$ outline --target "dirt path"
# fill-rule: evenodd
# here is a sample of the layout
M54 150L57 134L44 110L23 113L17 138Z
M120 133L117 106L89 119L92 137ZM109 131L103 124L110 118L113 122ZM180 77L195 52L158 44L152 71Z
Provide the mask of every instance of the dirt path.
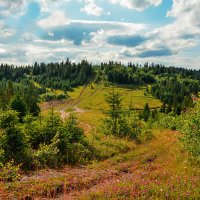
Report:
M75 107L74 106L73 111L66 112L64 109L62 109L59 111L61 115L61 119L64 120L69 117L70 114L77 113L83 113L88 111L86 110L84 110L77 107Z
M65 109L61 109L60 111L60 115L62 120L66 120L70 115L70 114L77 113L84 113L89 111L85 110L84 110L77 107L75 107L73 111L67 112L63 110ZM84 129L84 131L86 134L93 130L96 130L96 127L91 125L92 124L90 124L83 122L79 122L80 126Z

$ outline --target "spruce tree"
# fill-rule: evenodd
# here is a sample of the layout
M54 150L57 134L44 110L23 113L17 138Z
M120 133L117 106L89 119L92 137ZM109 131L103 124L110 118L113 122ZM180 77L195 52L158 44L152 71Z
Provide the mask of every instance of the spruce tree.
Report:
M146 103L144 107L143 113L142 114L144 121L148 121L149 118L151 113L148 103Z
M22 119L26 114L27 112L27 107L25 102L23 98L22 98L17 95L18 96L14 96L10 102L10 107L11 109L17 111L18 113L18 115L20 119L21 121Z
M122 103L121 95L117 92L115 90L115 86L113 86L112 91L108 94L106 98L106 102L107 102L109 106L109 110L105 112L105 113L107 117L104 122L105 122L106 132L116 135L119 135L120 133L120 120L122 117L123 112L122 111Z

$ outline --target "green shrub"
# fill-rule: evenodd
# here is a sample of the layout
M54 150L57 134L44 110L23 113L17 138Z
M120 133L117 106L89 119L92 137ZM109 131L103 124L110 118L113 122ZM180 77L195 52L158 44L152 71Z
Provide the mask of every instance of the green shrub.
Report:
M14 165L14 160L9 161L11 162L7 162L4 166L4 164L0 162L0 181L7 182L11 182L19 180L21 176L20 173L20 165Z
M182 137L180 137L180 140L182 144L184 149L191 155L191 159L192 158L198 162L200 165L200 105L198 104L191 112L182 117L181 122L181 126L179 126L179 130L182 134Z
M157 120L158 126L160 126L167 129L176 130L177 128L177 117L173 116L169 114L166 114L160 113Z
M59 151L57 147L51 144L50 145L42 144L41 144L39 148L35 153L34 156L35 160L35 164L37 168L52 167L56 167L57 165L57 161L58 157L57 159L58 153Z
M21 124L19 123L19 119L17 113L17 112L11 110L9 111L1 111L0 114L0 126L1 130L0 139L1 149L3 150L4 158L5 162L13 159L15 162L19 164L23 163L30 164L32 155L30 152L31 151L23 128Z
M152 130L147 127L146 127L142 129L140 134L138 135L137 140L139 143L144 143L150 141L154 138L154 136L152 132Z

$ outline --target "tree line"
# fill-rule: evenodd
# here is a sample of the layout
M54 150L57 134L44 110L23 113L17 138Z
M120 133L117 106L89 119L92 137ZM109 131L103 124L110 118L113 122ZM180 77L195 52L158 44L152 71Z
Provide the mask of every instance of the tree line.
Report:
M38 113L37 103L39 102L39 97L44 96L43 100L48 101L58 99L67 98L67 92L78 86L88 84L91 80L97 83L101 81L114 83L117 84L128 84L141 86L150 84L151 88L150 93L156 98L160 99L163 103L163 111L169 112L169 111L174 110L176 114L179 114L188 107L192 106L192 96L198 97L200 74L200 70L196 70L173 67L166 67L163 65L146 63L142 66L138 64L130 63L126 66L121 63L112 61L98 65L93 65L87 61L84 60L79 63L73 63L68 59L65 61L54 63L36 63L33 65L21 66L17 66L5 64L0 64L0 108L4 109L10 105L11 105L11 99L15 99L15 102L24 101L20 103L26 105L26 112ZM64 94L58 96L54 94L49 94L48 91L57 90L57 89L62 90Z

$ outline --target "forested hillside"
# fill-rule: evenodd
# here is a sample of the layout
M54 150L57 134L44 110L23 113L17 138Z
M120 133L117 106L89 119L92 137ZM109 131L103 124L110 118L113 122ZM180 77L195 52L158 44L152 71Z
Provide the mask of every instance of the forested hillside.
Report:
M62 198L75 199L103 199L118 199L122 196L126 199L136 198L151 199L177 199L178 197L196 199L200 197L200 182L196 180L200 173L199 168L200 145L199 132L199 115L200 111L198 97L200 90L200 71L153 64L141 66L130 63L126 66L120 63L112 62L93 65L84 60L76 64L68 60L58 63L36 63L32 66L12 66L3 64L0 67L0 196L18 199L45 197L51 198L66 195ZM170 170L167 169L170 161Z
M51 63L47 64L43 63L36 63L32 66L10 66L6 64L0 66L0 81L1 93L0 98L3 110L10 102L12 96L20 96L20 98L26 105L28 111L34 113L35 104L41 100L49 101L50 100L67 98L67 92L78 86L86 85L90 82L97 83L103 81L106 83L123 84L142 86L151 85L151 88L147 88L146 92L151 94L162 101L164 105L164 111L167 106L169 110L174 110L176 114L180 114L181 111L188 107L192 106L192 97L198 97L200 76L200 71L182 68L170 67L166 67L162 65L154 64L148 65L148 62L143 66L136 64L129 63L127 67L122 64L114 62L103 63L99 66L91 64L84 60L77 64L71 62L68 60L58 63ZM28 99L32 99L33 102L28 102Z

